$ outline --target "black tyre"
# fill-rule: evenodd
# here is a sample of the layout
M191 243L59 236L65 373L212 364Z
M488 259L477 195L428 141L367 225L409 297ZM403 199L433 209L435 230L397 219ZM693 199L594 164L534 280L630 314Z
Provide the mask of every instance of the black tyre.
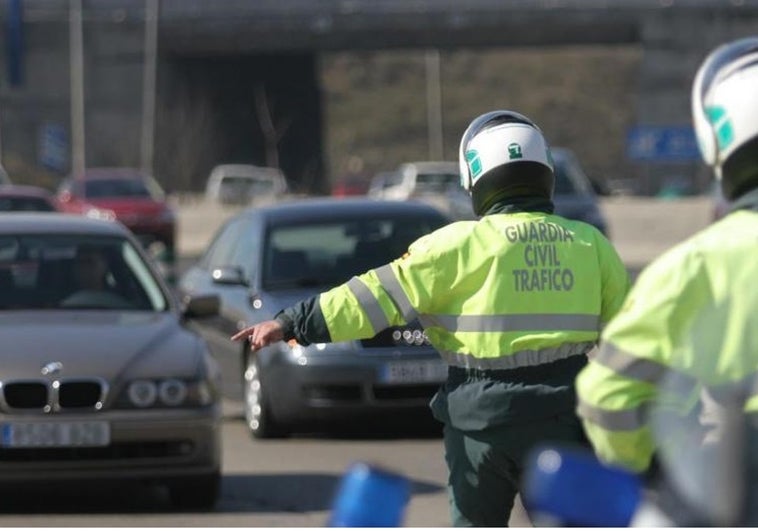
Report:
M192 476L177 478L170 481L167 486L169 491L169 495L172 505L178 509L185 510L193 510L208 511L214 508L219 497L221 480L220 473L215 473L198 476Z
M289 433L285 426L280 423L275 419L268 402L257 356L249 355L247 361L243 382L244 390L244 411L246 424L252 437L258 439L265 439L287 437Z

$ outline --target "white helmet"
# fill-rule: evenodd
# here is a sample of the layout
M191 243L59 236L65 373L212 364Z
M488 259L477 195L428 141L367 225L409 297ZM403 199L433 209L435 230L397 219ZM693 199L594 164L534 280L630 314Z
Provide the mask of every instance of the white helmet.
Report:
M737 40L718 47L708 55L698 70L693 84L691 101L694 126L699 148L704 161L713 168L716 178L720 180L724 195L731 200L758 186L758 85L758 37L750 37Z
M475 213L481 216L494 202L508 197L527 196L543 196L551 200L554 187L553 164L548 145L539 128L526 116L507 110L497 110L482 115L473 120L462 136L459 152L461 186L470 193Z

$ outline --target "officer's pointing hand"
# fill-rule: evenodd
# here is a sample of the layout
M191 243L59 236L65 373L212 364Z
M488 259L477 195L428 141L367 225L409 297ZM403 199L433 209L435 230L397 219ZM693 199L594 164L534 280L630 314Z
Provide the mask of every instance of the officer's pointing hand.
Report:
M231 337L232 340L237 341L248 339L252 350L255 351L283 339L283 332L281 324L275 320L269 320L247 327Z

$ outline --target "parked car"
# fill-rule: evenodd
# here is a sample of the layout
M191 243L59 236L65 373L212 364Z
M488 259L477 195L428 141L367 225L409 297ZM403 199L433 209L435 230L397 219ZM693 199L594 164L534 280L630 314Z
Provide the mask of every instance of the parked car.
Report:
M452 189L456 190L460 189L460 177L458 164L454 162L440 161L422 161L402 163L395 172L383 173L381 182L377 178L370 190L370 196L386 199L405 200L422 196L426 194L443 195Z
M205 195L207 200L224 204L246 205L251 203L258 204L273 202L281 198L287 191L287 183L284 175L280 169L246 164L222 164L213 168L207 181Z
M164 483L177 508L211 508L217 499L221 469L221 411L218 397L219 371L202 338L184 327L187 317L216 314L219 302L216 296L188 297L180 307L134 236L118 223L54 213L22 213L0 217L0 447L0 482L3 486L54 481L113 480L132 479ZM104 281L98 289L90 281L96 276Z
M412 199L422 201L436 207L453 220L475 219L469 194L460 186L459 167L457 163L446 161L403 162L395 171L378 173L373 179L368 194L372 197L395 200L405 200Z
M312 345L305 347L281 342L253 353L248 346L228 339L243 326L273 317L280 309L346 281L351 277L400 257L411 242L449 222L437 209L421 203L380 201L363 198L309 198L246 210L229 219L219 230L200 260L181 277L177 287L182 294L217 293L222 300L219 318L194 320L198 330L205 336L222 369L224 393L229 399L242 400L247 425L254 438L280 437L316 422L354 419L428 411L428 402L446 375L446 366L428 342L418 323L392 328L365 340Z
M43 212L55 212L59 210L53 194L44 188L35 186L19 185L9 185L0 185L0 212L36 211Z
M153 177L135 168L89 168L80 175L74 175L64 180L58 188L56 197L62 211L107 220L118 220L131 230L145 247L153 249L153 253L172 266L175 260L177 226L175 210L169 203L163 189Z

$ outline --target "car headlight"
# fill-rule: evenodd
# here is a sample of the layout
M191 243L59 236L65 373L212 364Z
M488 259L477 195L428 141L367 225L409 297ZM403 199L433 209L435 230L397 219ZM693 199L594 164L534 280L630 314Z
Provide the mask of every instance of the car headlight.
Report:
M112 210L93 207L86 209L85 216L91 218L104 220L108 221L112 221L116 219L116 215Z
M127 391L128 397L132 405L142 408L149 407L155 403L158 396L158 388L154 382L147 380L136 380L129 385Z
M117 407L130 408L169 407L198 407L210 405L214 400L216 396L215 386L209 381L185 381L177 379L169 378L156 380L140 379L130 382L124 393L117 402Z
M169 406L177 406L183 403L187 395L187 387L185 383L179 380L171 379L160 382L158 389L158 395L163 403Z

